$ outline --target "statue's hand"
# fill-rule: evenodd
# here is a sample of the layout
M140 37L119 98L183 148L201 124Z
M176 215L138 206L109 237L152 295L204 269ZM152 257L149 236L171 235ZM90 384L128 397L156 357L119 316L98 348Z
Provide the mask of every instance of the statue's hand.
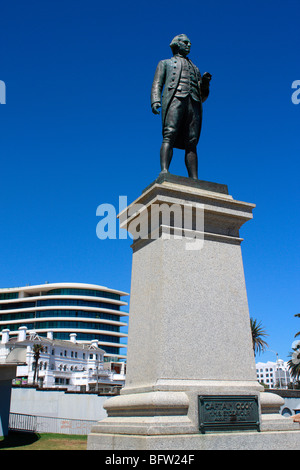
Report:
M212 76L209 72L205 72L202 77L203 78L208 81L210 81L212 77Z
M158 103L154 103L152 106L152 112L155 114L160 114L159 107L160 109L161 105L158 101Z

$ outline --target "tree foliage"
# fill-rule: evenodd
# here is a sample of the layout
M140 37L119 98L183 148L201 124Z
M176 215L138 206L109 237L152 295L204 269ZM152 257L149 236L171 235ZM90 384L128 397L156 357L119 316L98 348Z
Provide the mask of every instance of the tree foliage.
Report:
M300 377L300 341L295 341L293 344L292 351L289 356L292 358L287 362L289 369L291 375L294 379L299 381ZM300 331L295 334L295 338L300 336ZM294 315L296 317L300 318L300 313Z
M44 347L39 343L35 343L34 345L33 343L33 349L35 365L33 382L35 383L37 379L38 367L38 363L40 356L40 354L44 351Z
M252 335L252 342L254 354L255 355L265 351L269 346L267 342L263 339L264 337L268 336L268 335L261 325L261 322L258 323L257 319L250 318L250 322Z

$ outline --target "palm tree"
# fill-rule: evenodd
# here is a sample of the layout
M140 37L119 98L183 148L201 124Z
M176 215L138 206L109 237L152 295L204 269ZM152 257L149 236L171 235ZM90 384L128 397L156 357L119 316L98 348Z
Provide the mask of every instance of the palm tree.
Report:
M300 381L300 343L297 348L293 348L293 353L289 353L291 354L289 355L291 358L287 363L291 376L296 380Z
M263 338L263 337L268 336L268 335L262 327L260 322L258 323L256 319L250 318L250 322L252 335L252 340L254 355L263 352L269 347L267 343Z
M289 369L290 373L293 378L299 381L300 377L300 341L294 343L293 352L288 355L292 358L287 362ZM295 334L295 338L296 337L300 336L300 331ZM300 313L296 314L295 313L295 317L299 317L300 319Z
M36 343L34 344L33 345L34 359L35 363L34 368L35 366L34 373L33 383L36 383L37 376L38 370L38 363L40 356L41 352L45 351L44 350L43 346L39 343Z
M300 313L296 314L293 316L300 318ZM300 336L300 331L294 335L296 336L294 337Z

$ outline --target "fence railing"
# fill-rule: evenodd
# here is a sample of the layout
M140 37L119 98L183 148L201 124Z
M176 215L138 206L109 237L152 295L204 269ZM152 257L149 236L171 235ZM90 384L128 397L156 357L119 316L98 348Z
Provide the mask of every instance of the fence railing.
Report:
M28 415L27 414L11 413L9 415L9 429L14 430L32 432L48 433L69 434L85 435L89 434L93 425L97 423L97 421L53 417Z

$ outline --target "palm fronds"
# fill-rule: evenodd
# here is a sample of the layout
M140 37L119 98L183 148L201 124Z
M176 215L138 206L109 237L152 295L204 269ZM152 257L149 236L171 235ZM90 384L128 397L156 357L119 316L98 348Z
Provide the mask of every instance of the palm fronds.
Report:
M252 337L253 350L255 355L265 351L269 346L268 343L262 338L267 336L269 336L268 335L263 328L260 321L259 324L256 319L250 318L250 323L251 327Z

